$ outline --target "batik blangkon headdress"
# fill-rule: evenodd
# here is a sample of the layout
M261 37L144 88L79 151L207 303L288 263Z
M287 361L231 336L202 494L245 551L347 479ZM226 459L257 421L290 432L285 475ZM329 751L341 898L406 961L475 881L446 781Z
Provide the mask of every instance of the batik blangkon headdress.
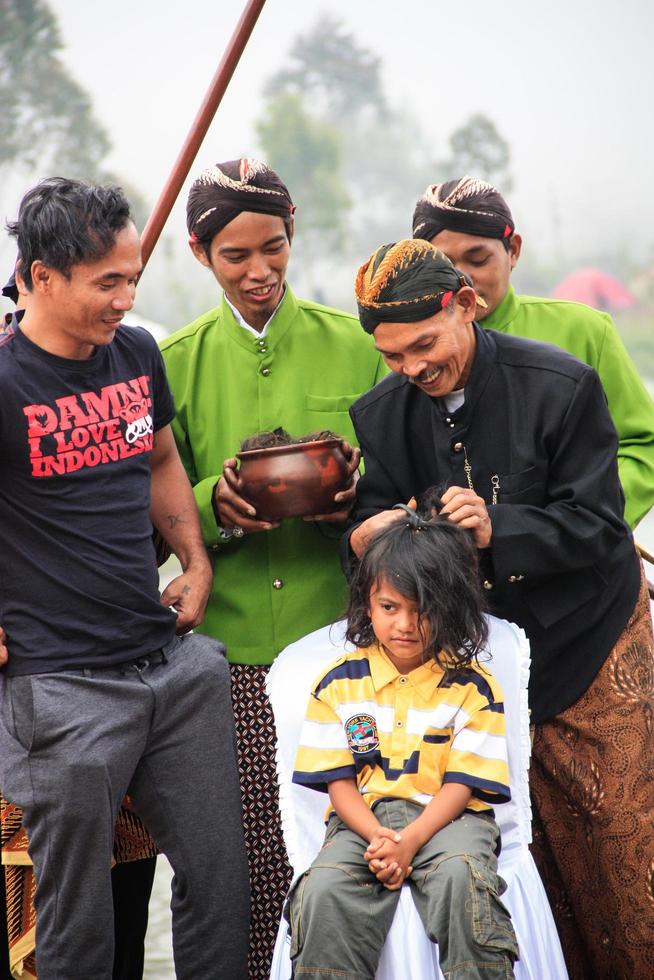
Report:
M443 310L461 287L471 285L469 278L459 271L441 251L425 240L409 239L381 246L358 270L355 285L355 291L361 325L366 332L372 333L380 322L413 322L429 318Z
M467 176L462 178L428 186L426 192L417 202L413 218L413 236L430 241L442 231L447 230L481 237L496 238L507 243L516 228L508 205L497 189L489 183L480 179Z
M280 216L284 222L289 242L292 235L292 216L295 209L288 190L275 171L262 162L253 158L242 158L217 164L204 170L191 186L187 202L187 227L192 240L209 244L216 234L241 213L245 211Z

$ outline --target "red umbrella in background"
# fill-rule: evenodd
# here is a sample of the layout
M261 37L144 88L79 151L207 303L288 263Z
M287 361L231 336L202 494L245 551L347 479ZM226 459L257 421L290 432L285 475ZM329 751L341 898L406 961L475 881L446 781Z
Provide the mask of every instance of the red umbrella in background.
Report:
M612 311L628 309L636 305L637 300L633 293L629 290L615 278L595 268L581 268L570 274L560 281L550 294L555 298L576 301L604 311Z

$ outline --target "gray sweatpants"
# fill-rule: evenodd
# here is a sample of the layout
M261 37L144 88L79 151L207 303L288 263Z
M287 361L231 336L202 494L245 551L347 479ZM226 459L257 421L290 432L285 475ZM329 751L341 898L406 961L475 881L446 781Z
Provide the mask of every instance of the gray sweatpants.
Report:
M514 976L512 965L519 952L510 916L498 897L507 886L497 874L496 848L500 834L492 816L466 813L433 836L414 857L413 872L408 881L416 907L430 940L438 943L441 970L447 980L505 980ZM363 854L368 844L332 813L322 849L309 870L292 887L286 911L291 930L291 951L294 978L310 977L314 980L373 980L401 892L386 889L369 870ZM382 825L400 831L422 811L420 805L398 799L378 802L374 811Z
M113 957L113 921L110 870L115 819L123 797L129 794L137 811L173 867L172 906L176 976L182 980L239 980L246 977L249 921L249 890L227 664L219 643L195 633L172 641L158 654L128 666L0 678L0 784L7 799L22 807L36 876L37 967L40 980L111 980Z

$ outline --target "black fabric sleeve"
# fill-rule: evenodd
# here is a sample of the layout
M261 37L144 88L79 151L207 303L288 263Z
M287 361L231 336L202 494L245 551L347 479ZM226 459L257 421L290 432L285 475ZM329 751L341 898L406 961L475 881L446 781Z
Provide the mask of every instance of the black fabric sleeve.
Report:
M517 571L528 577L547 576L600 563L624 542L625 528L620 516L623 512L623 498L617 470L617 435L609 415L601 383L595 371L587 371L579 378L561 421L554 445L551 450L546 488L547 502L544 507L501 502L488 508L493 530L491 552L495 576L502 580Z

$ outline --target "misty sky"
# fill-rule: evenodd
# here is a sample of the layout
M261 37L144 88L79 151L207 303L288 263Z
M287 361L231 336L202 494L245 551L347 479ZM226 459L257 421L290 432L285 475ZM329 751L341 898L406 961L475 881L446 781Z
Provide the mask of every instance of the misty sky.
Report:
M654 259L650 181L652 136L651 109L654 75L651 40L654 35L654 6L647 0L551 0L546 4L512 0L470 0L462 5L432 0L268 0L230 87L191 173L216 160L258 153L253 125L260 113L265 80L280 67L295 35L310 28L320 12L328 11L354 32L358 42L381 56L388 99L394 107L408 106L425 128L433 160L447 156L447 137L475 111L488 114L511 145L514 188L509 197L519 230L526 234L529 251L545 256L557 247L571 264L582 249L591 254L619 249L643 264ZM89 0L49 0L65 42L64 58L70 71L93 97L96 113L114 141L111 168L140 187L153 203L165 180L243 8L244 0L228 4L219 0L113 0L109 6ZM22 186L1 191L3 216L14 216ZM424 188L407 188L407 222L397 236L408 234L411 207ZM184 236L183 215L176 213L169 231Z
M434 159L447 155L447 136L473 112L489 114L511 146L515 186L510 198L518 226L548 251L556 241L573 254L578 241L594 249L608 236L633 254L639 248L654 258L650 185L651 109L654 75L651 40L654 35L654 6L647 0L551 0L547 3L529 3L524 0L468 0L464 4L427 0L400 3L380 0L268 0L195 166L256 152L253 124L260 111L265 79L280 66L294 36L312 26L318 13L327 9L355 33L358 42L382 56L387 94L393 106L407 105L421 120L432 142ZM113 0L109 6L86 0L51 0L50 5L59 19L69 68L94 98L97 114L113 138L112 167L155 197L172 164L244 4L205 0ZM406 199L412 202L424 188L411 188ZM554 233L558 211L561 234Z

